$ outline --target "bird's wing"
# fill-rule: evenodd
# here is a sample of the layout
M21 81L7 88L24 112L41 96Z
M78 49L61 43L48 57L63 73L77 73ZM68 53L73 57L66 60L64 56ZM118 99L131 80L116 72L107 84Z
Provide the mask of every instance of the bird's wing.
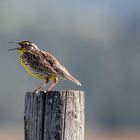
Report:
M58 75L63 77L64 78L65 78L63 74L65 73L69 74L68 70L66 70L66 69L54 56L47 52L43 51L41 51L42 53L41 57L43 58L39 60L41 61L40 62L43 66L47 66L48 67L49 65L50 71L51 69L53 73L54 72Z
M49 67L51 67L51 69L54 73L55 71L57 75L63 77L61 78L67 79L74 82L75 83L79 85L81 85L81 83L69 73L67 69L57 60L54 56L47 52L43 51L42 50L42 55L44 58L40 60L42 60L42 64L46 65L44 64L46 63L48 67L48 63L49 63Z
M48 73L53 74L57 74L57 70L56 72L55 70L51 65L51 61L50 63L48 59L43 59L45 58L41 55L40 54L40 53L25 52L23 56L25 61L26 65L32 69L32 68L37 71L43 73L50 74Z

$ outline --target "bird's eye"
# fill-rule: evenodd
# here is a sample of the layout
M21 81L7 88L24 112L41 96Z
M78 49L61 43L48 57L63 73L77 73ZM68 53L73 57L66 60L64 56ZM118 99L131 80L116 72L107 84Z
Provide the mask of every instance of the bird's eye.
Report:
M27 42L26 41L25 46L28 46L30 44Z

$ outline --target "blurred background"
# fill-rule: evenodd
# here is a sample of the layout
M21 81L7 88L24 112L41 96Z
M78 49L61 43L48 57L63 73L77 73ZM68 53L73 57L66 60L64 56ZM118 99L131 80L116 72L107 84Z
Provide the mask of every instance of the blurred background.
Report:
M85 106L86 112L86 136L85 140L140 140L140 1L136 0L63 0L56 0L52 1L46 0L35 1L31 0L1 0L0 3L0 92L0 139L11 140L23 140L24 138L23 128L24 98L25 92L32 91L43 82L29 76L20 65L18 52L8 52L8 49L16 47L18 45L7 43L10 41L15 41L30 40L35 42L41 48L55 55L74 76L81 81L83 87L79 87L70 82L61 80L55 89L69 89L84 90L86 94L86 102Z

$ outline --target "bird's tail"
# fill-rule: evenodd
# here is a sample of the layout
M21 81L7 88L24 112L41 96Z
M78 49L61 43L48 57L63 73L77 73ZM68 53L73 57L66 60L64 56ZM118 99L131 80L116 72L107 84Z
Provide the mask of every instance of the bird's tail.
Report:
M81 86L81 83L75 78L70 74L66 74L68 75L65 75L65 78L71 81L80 86Z

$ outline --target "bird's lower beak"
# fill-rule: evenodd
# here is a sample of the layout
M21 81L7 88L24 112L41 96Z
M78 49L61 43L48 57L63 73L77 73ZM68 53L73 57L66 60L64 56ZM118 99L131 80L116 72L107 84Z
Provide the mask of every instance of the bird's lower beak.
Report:
M19 50L21 48L14 48L12 49L7 50L9 51ZM15 42L17 41L13 42L15 41L11 42L8 43L15 43L19 44L19 42Z
M7 50L9 51L19 50L21 48L14 48L12 49Z

